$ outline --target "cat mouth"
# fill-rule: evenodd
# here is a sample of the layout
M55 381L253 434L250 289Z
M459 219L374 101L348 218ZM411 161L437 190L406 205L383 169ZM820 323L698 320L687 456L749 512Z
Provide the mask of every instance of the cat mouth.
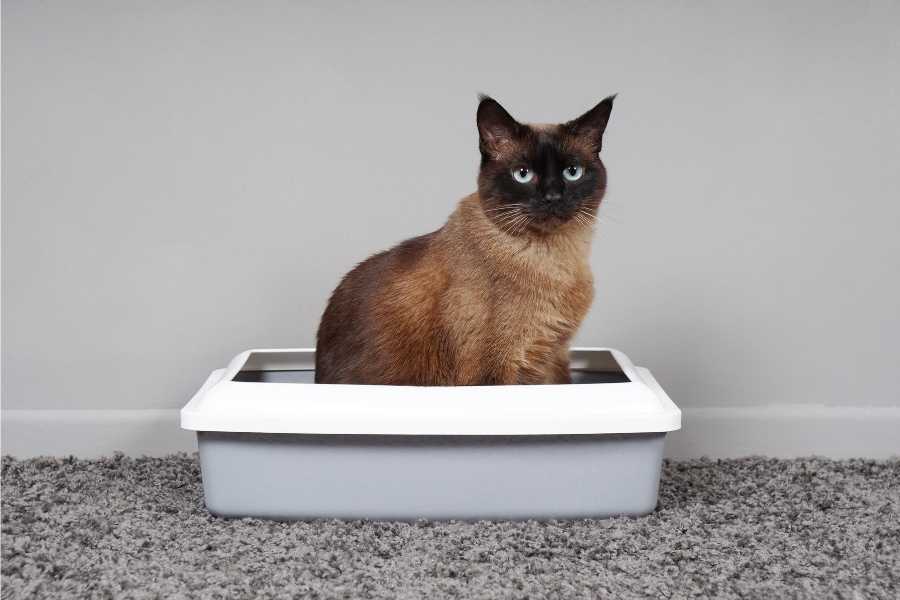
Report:
M541 231L550 231L557 228L570 220L570 217L561 216L550 214L543 214L532 217L531 224L534 229Z
M594 215L584 208L579 208L567 210L546 210L531 208L511 212L503 211L497 216L492 216L495 224L499 229L509 234L517 236L529 232L541 234L548 234L570 223L578 223L588 226L594 219Z
M559 227L573 220L576 214L576 211L568 211L564 213L552 212L542 212L532 213L531 218L531 225L536 229L540 231L550 231Z

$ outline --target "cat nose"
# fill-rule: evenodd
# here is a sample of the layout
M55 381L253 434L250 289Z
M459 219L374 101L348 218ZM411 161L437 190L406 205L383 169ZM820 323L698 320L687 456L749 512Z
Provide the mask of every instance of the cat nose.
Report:
M544 194L545 201L551 203L560 201L562 197L561 193L555 191L551 191Z

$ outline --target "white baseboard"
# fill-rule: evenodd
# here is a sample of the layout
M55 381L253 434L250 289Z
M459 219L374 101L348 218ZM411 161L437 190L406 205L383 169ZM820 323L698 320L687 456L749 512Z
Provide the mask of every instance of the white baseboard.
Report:
M755 407L715 407L683 409L682 430L673 433L667 437L666 454L672 458L693 458L705 456L717 458L728 458L756 455L784 458L816 455L832 458L846 458L859 457L883 459L900 456L900 407L856 407L809 405L772 405Z
M811 405L689 408L683 410L683 430L668 435L666 454L674 458L691 458L704 456L723 458L756 455L791 457L815 455L837 458L857 457L884 458L900 455L900 407L830 407ZM3 410L0 414L2 453L24 458L40 455L90 457L107 456L119 451L135 456L158 456L176 452L192 452L196 450L195 434L179 429L179 411L175 409L160 410Z
M0 448L3 454L22 458L45 455L90 458L112 455L116 450L135 456L158 456L178 452L193 452L197 450L195 433L179 429L180 415L177 409L153 410L3 410L0 414Z

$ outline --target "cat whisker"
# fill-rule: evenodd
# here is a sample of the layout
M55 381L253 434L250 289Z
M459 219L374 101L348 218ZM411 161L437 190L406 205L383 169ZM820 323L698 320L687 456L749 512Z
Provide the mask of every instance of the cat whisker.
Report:
M518 235L518 229L520 225L526 218L525 216L521 215L507 224L507 230L510 235Z
M512 235L511 225L505 224L499 227L499 230L508 235Z
M596 215L584 209L579 208L576 216L583 225L587 227L593 227L597 219Z
M523 208L525 205L521 203L510 203L512 204L507 204L492 208L486 209L483 211L486 212L505 211L519 208Z
M504 215L500 218L497 221L498 226L502 228L516 221L522 216L521 212L517 212L513 214Z
M524 232L530 224L531 220L529 216L524 213L521 218L517 223L516 236Z
M511 220L521 215L521 211L517 211L512 213L502 215L497 218L498 222L503 222Z
M519 231L519 226L524 222L528 220L528 216L522 213L520 213L512 218L504 222L503 231L509 235L518 235Z
M496 216L503 217L512 215L516 215L523 214L524 211L520 208L516 207L509 210L494 216Z
M494 220L498 226L503 226L507 225L516 220L521 216L521 212L514 212L516 213L505 214Z

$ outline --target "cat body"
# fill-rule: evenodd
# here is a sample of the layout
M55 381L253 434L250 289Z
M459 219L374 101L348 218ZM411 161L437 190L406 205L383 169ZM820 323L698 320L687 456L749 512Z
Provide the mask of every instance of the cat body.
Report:
M322 383L417 385L473 385L569 383L568 351L570 341L591 305L594 291L589 258L594 216L605 188L606 174L597 154L612 102L610 98L594 108L602 113L585 123L577 121L555 126L518 125L495 101L485 97L479 107L478 121L482 156L479 191L461 200L442 229L411 239L371 257L349 272L334 291L322 318L317 336L316 381Z

